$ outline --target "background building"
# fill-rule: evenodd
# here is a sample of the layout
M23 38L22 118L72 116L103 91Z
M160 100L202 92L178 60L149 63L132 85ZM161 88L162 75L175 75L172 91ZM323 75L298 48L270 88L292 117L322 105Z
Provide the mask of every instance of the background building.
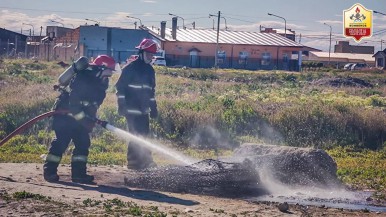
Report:
M284 37L288 37L287 38L292 40L295 41L295 31L293 31L290 29L282 30L284 29L279 29L267 28L260 26L260 32L263 33L276 33Z
M370 46L354 45L350 45L348 41L339 41L334 47L334 52L337 53L348 53L367 54L374 54L374 46Z
M165 57L168 66L184 66L196 68L207 68L215 66L222 68L236 68L256 70L257 69L271 69L298 70L298 59L291 59L293 53L299 53L304 46L291 40L275 33L245 32L239 31L219 30L218 39L217 44L217 31L210 29L191 29L185 28L181 29L177 28L177 17L172 18L172 28L166 28L166 22L161 22L161 27L159 32L151 31L153 35L159 38L165 51Z
M5 29L1 28L0 29L0 56L12 57L14 58L21 57L25 57L28 52L27 47L27 40L28 36Z
M116 61L123 62L131 55L137 53L136 46L145 38L155 38L145 29L124 29L112 27L105 27L97 25L91 25L89 26L81 26L75 29L70 29L56 26L52 28L47 27L47 36L42 41L40 55L42 59L51 60L71 61L80 57L81 56L87 56L89 59L94 58L101 54L111 55Z
M308 57L303 58L306 61L320 62L326 65L327 65L328 61L329 63L337 68L341 68L348 63L365 63L370 66L374 66L375 64L375 60L372 54L368 54L348 53L336 53L322 52L310 51Z
M379 51L375 54L373 56L375 59L375 66L380 69L386 69L386 49L382 50L384 51Z

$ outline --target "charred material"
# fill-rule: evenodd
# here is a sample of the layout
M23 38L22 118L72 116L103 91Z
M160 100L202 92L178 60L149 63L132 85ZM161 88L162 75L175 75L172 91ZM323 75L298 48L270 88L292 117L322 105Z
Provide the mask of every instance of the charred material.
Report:
M187 166L168 166L153 168L131 173L125 177L125 186L133 187L172 192L181 193L203 194L210 195L228 197L235 197L249 195L257 195L266 193L261 186L257 172L255 170L248 161L241 163L228 163L210 159Z
M264 174L271 176L275 180L285 184L301 186L326 186L335 187L341 185L336 175L337 170L337 166L335 162L323 149L301 148L282 146L255 144L243 144L240 148L236 149L231 159L227 159L226 161L235 162L239 162L249 159L259 172L264 170Z

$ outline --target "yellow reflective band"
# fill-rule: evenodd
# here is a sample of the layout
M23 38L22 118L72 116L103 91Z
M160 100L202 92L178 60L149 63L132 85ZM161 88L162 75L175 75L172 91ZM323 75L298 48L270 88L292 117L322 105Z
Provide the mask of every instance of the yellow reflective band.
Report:
M75 155L77 156L72 156L72 162L87 162L87 158L89 157L82 155Z
M155 98L150 98L150 101L155 101Z
M125 96L123 95L119 95L116 97L121 98L125 98Z
M143 114L141 111L137 110L129 110L128 108L127 113L130 114L135 114L139 115Z
M85 113L83 111L75 115L74 114L74 118L77 120L80 120L84 118L85 117Z
M50 154L49 153L46 157L46 161L50 162L59 163L61 161L61 157L59 156L54 155Z
M133 88L142 88L142 85L128 85L128 87Z
M151 89L151 86L147 85L128 85L128 87L137 89L142 88L147 89Z

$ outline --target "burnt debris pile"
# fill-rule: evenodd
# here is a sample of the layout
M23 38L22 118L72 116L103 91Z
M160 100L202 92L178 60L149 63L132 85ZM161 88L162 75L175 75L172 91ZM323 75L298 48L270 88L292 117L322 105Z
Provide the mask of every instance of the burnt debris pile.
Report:
M209 159L187 166L178 166L172 165L153 168L127 174L124 180L126 186L131 187L141 188L179 193L201 194L228 197L236 197L248 195L257 195L266 193L260 184L258 175L251 163L247 161L239 163L230 163Z
M341 183L338 179L336 174L337 170L337 166L335 162L324 150L309 148L300 148L284 146L267 145L247 143L236 149L232 157L226 161L237 162L243 161L246 159L250 160L259 172L262 179L263 174L282 184L297 186L334 187L339 187Z
M301 186L314 187L343 187L337 176L337 166L333 159L324 151L319 149L290 147L284 146L253 144L248 143L240 146L231 157L221 159L221 161L209 159L198 162L188 166L183 166L171 165L146 169L141 171L129 171L125 176L124 180L126 186L131 187L179 193L201 194L226 197L238 197L257 196L266 194L270 194L270 186L274 183L286 186L303 187Z

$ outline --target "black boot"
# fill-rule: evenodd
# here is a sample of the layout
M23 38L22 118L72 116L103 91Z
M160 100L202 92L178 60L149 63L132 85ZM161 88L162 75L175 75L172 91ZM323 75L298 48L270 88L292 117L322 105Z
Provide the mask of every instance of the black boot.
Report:
M71 163L72 171L72 182L78 183L89 184L96 184L92 181L94 181L94 176L86 174L87 166L86 168L86 163L82 162L73 162Z
M95 184L94 180L94 176L86 174L82 174L84 175L74 176L72 176L72 182L86 184Z
M58 182L59 180L59 176L57 174L57 168L59 164L57 163L52 162L48 162L46 161L43 167L43 175L44 179L48 182Z

